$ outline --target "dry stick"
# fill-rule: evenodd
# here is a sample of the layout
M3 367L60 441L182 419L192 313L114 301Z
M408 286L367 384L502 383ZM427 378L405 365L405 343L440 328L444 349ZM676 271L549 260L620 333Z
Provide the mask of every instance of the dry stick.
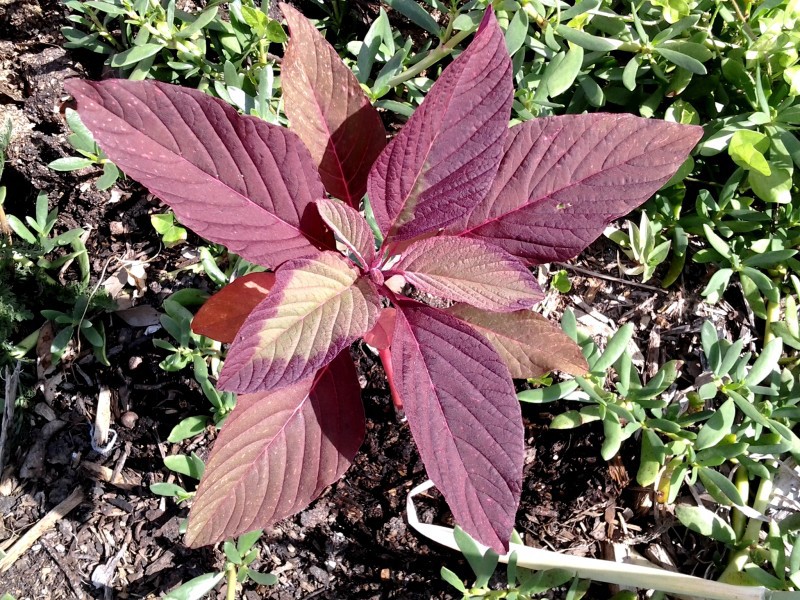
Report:
M0 478L1 480L7 458L6 448L8 444L8 440L13 423L15 404L21 363L18 361L13 372L6 366L5 373L6 378L5 385L4 407L2 419L0 419Z
M82 502L85 496L83 490L79 487L74 490L72 494L50 511L18 540L8 551L4 557L0 560L0 573L7 571L29 548L33 546L40 537L55 525L55 523L65 516Z
M651 291L661 294L667 294L666 290L652 286L646 284L628 280L590 270L580 267L564 263L551 263L563 268L572 270L578 273L624 284L642 288Z

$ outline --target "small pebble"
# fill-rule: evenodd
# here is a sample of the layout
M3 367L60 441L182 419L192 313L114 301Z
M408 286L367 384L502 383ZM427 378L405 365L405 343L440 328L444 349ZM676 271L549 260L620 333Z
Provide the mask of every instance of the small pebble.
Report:
M129 429L134 428L137 422L139 417L135 412L131 411L127 411L121 415L120 420L123 426Z
M132 356L129 360L129 368L130 370L134 370L142 364L143 360L141 357L137 356Z
M391 573L390 569L386 568L382 569L381 568L380 577L383 580L387 580L391 579Z

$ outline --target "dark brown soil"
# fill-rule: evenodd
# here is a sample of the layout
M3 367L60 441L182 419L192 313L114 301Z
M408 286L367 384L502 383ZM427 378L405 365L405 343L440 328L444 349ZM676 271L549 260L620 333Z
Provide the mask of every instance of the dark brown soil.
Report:
M22 392L29 399L12 445L11 463L0 479L0 549L5 549L78 487L85 492L85 500L0 575L0 591L22 598L156 598L187 579L222 567L225 560L219 548L186 549L178 528L188 509L149 493L148 484L173 477L163 466L163 456L192 450L205 458L213 441L214 431L180 446L165 442L171 428L184 417L211 411L189 372L166 373L157 366L165 355L151 343L165 332L130 326L111 312L101 317L107 331L110 367L102 367L85 348L39 379L29 367L22 379ZM406 424L397 421L378 363L363 347L352 348L363 377L368 437L351 470L308 509L264 533L258 568L279 575L279 585L268 588L247 584L247 598L447 598L452 594L438 574L444 564L467 579L469 571L461 555L427 542L407 527L404 511L407 492L426 477ZM181 269L194 260L180 248L165 250L149 224L149 215L163 209L138 186L123 181L112 192L98 192L89 184L99 174L90 168L77 174L52 172L45 164L69 153L62 114L62 80L75 75L99 76L97 57L63 50L58 30L64 20L64 9L57 0L0 0L0 122L8 115L14 120L15 134L2 184L9 188L5 211L18 216L31 214L37 190L45 191L60 212L58 231L79 226L92 228L88 240L94 285L136 260L147 266L139 305L160 310L164 297L183 287L212 288L205 278ZM612 541L636 541L643 550L660 539L675 561L690 570L705 569L703 547L677 547L664 534L671 522L668 514L654 520L651 500L634 485L636 444L627 444L620 459L607 464L599 455L603 429L593 426L570 432L548 430L549 419L566 405L523 406L528 446L523 497L517 524L526 544L595 557L605 556ZM575 275L571 295L549 294L544 311L557 316L567 304L575 305L596 334L604 334L609 323L635 322L644 368L677 357L698 363L687 351L700 322L696 292L681 291L667 295L590 276ZM120 434L116 445L107 458L92 450L88 437L100 386L112 390L113 427ZM582 267L607 274L617 261L612 249L601 240L582 259ZM427 501L421 518L448 523L447 506L436 496ZM704 314L724 323L747 321L729 307ZM44 307L31 289L31 308L37 316L23 335L42 325L37 312ZM120 423L120 415L129 410L139 417L130 430ZM356 2L360 14L372 14L377 3ZM591 597L608 597L608 589L595 585ZM107 483L110 470L121 474L116 484Z

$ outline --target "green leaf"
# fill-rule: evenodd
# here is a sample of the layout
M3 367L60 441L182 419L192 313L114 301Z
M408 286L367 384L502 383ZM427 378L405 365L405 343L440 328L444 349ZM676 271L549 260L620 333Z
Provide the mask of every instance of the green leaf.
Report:
M716 304L719 300L726 289L727 289L730 278L733 274L733 270L728 268L723 268L716 272L710 279L706 287L701 294L711 304Z
M647 429L643 431L642 440L640 464L636 479L639 484L646 487L652 485L655 481L666 456L666 450L664 445L659 436L652 430Z
M386 45L389 54L391 55L395 52L391 29L386 12L383 8L380 8L379 16L371 25L365 37L360 49L357 57L358 73L358 79L360 83L366 83L372 70L373 64L382 44Z
M224 577L224 573L207 573L191 580L165 595L163 600L199 600L214 589Z
M681 51L671 49L667 47L655 47L654 52L660 55L664 58L677 66L682 68L694 74L701 75L706 75L707 71L704 65L698 60Z
M728 398L704 424L698 433L695 443L696 450L700 450L714 446L720 442L731 430L736 414L734 401Z
M190 456L182 455L172 455L164 458L164 463L167 468L178 473L182 474L197 480L201 478L205 469L205 464L193 451Z
M259 539L264 531L259 529L247 533L240 536L237 541L237 549L240 554L243 555L247 554Z
M588 414L575 410L569 410L554 417L550 425L550 428L559 430L576 428L587 423L599 420L599 416Z
M641 61L640 55L636 53L628 62L623 70L622 78L623 84L628 90L633 91L636 89L637 85L636 78Z
M727 544L734 544L736 537L733 529L729 524L716 514L701 506L677 505L675 511L678 520L685 526L693 531Z
M547 570L534 572L528 571L522 571L521 582L519 588L519 593L528 596L539 595L551 589L562 586L574 578L574 573L563 569L549 569Z
M192 416L181 420L172 430L167 440L171 443L177 443L191 437L198 435L204 431L208 421L208 416Z
M175 218L173 213L165 213L163 214L155 214L150 217L152 226L161 236L166 247L172 247L186 240L188 235L187 230L176 223Z
M164 47L160 44L151 44L149 43L138 46L134 46L129 49L114 56L110 62L111 66L117 68L128 66L135 64L158 53Z
M440 27L433 17L418 4L412 0L385 0L386 3L395 10L423 29L435 36L440 35Z
M93 165L95 161L91 159L82 157L66 157L64 158L60 158L48 163L48 167L56 171L61 171L61 172L78 170Z
M176 497L183 496L187 494L186 490L177 484L162 482L150 484L150 490L153 494L170 497Z
M460 550L467 560L476 577L475 587L484 587L488 582L498 563L499 557L497 553L492 549L488 549L482 555L475 541L465 532L460 527L456 527L453 532L455 540Z
M513 56L523 45L528 33L529 21L527 13L523 10L518 10L510 21L505 34L505 40L508 52Z
M731 138L728 148L729 154L734 162L739 166L745 169L756 171L765 176L771 175L771 168L765 156L765 154L769 148L769 140L767 136L759 132L741 129L735 132Z
M555 32L565 39L587 50L593 51L606 52L617 49L622 45L621 41L596 36L585 32L581 30L572 28L567 25L561 24L555 25Z
M716 234L714 230L707 224L703 224L703 232L710 245L720 254L726 259L731 260L732 258L732 252L729 244Z
M575 390L578 386L577 382L573 379L555 384L545 387L522 391L517 394L519 400L524 402L535 403L547 403L557 401Z
M278 577L271 573L261 573L248 568L246 571L249 578L259 585L266 586L272 586L278 584Z
M791 190L792 186L792 177L793 171L790 167L777 165L773 161L769 161L770 174L766 175L752 170L748 172L748 181L754 193L764 201L782 204L789 204L792 200Z
M578 46L572 46L557 64L554 59L548 67L548 72L551 66L555 65L553 72L547 78L547 88L549 97L555 97L567 91L572 86L582 67L584 52L582 47Z
M460 593L466 594L467 590L460 578L452 571L445 567L441 567L440 574L442 579L457 589Z
M236 565L240 565L242 561L242 557L234 544L230 541L225 541L223 545L223 551L228 561Z
M778 363L783 351L781 339L777 338L767 343L762 352L753 364L753 366L745 378L744 383L749 386L757 385L766 379L769 374L778 367Z
M218 7L213 6L208 8L194 18L194 20L186 27L175 34L175 37L182 39L187 39L199 32L213 21L216 16L218 11Z
M616 332L608 342L605 349L600 357L592 364L590 364L591 372L601 376L605 376L606 372L618 359L627 348L627 346L632 337L634 331L634 327L632 323L626 323Z
M726 506L736 505L741 506L745 504L736 486L726 477L717 471L707 467L701 467L698 471L699 478L711 496L719 503Z

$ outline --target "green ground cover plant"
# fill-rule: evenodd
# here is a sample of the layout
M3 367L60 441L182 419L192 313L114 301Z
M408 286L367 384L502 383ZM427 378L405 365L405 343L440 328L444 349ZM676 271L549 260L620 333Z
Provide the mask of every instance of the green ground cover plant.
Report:
M171 205L182 222L247 259L277 271L270 293L252 308L237 333L219 377L219 386L241 394L210 459L192 508L187 537L192 545L211 543L275 521L304 507L345 470L363 438L363 411L346 348L362 335L379 346L396 403L404 408L427 469L448 500L457 520L479 539L500 550L506 547L519 497L522 461L521 419L511 375L537 376L545 360L566 371L581 372L570 342L545 321L520 310L531 307L542 295L526 266L574 255L600 234L607 221L641 203L673 175L699 137L699 128L625 116L600 115L536 120L507 129L512 100L511 61L492 10L487 11L472 44L444 72L400 134L385 149L383 127L356 79L311 23L290 7L282 6L292 37L282 64L284 102L294 133L253 118L241 117L223 103L203 94L159 83L110 81L100 84L70 81L81 118L116 164ZM322 435L336 444L271 462L262 451L243 463L240 454L256 440L264 449L291 446L295 436L314 439ZM446 312L403 297L395 280L460 304ZM537 169L557 159L564 167L562 178L537 184ZM520 328L553 344L546 354L517 337ZM380 240L357 209L366 191ZM291 471L299 473L296 493L273 497ZM615 185L617 195L596 194L585 204L580 190ZM213 153L176 140L219 139ZM470 379L444 377L443 364L471 374ZM531 186L520 190L511 175L527 170ZM251 478L258 479L265 495L253 500ZM263 422L279 428L275 435L259 435ZM471 423L470 443L458 433ZM231 521L235 504L248 508ZM496 279L497 269L509 274L501 284ZM325 190L342 201L322 199ZM381 296L394 306L382 310Z

